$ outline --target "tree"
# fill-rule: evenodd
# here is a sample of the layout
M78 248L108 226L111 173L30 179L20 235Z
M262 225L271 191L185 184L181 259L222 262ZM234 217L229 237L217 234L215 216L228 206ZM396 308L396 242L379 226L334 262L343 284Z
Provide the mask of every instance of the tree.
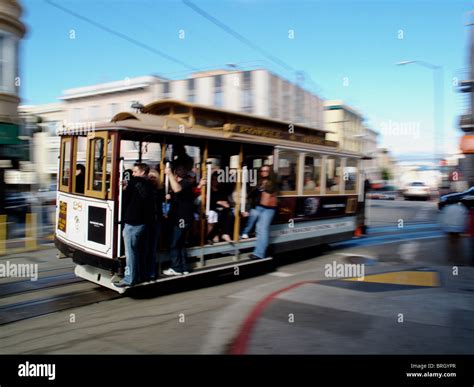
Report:
M389 170L387 168L383 168L381 171L381 176L384 181L387 181L391 179L391 175Z

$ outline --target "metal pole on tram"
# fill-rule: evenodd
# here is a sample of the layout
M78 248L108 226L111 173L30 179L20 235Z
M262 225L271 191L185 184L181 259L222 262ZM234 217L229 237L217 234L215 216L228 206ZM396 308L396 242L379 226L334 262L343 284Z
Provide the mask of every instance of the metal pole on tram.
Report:
M166 194L168 193L169 189L169 177L167 174L165 177L165 190ZM166 168L169 168L170 163L168 162L166 162ZM167 202L167 199L166 200Z
M233 240L237 242L239 241L240 231L240 215L242 207L241 205L242 201L241 198L242 186L246 184L241 179L243 172L242 166L243 158L243 146L241 143L240 148L237 169L236 173L238 178L236 185L237 194L234 212L234 231ZM240 253L236 243L235 254L235 260L239 260L240 256Z
M166 196L168 195L169 191L169 177L166 173L165 178L165 213L167 217L168 215L169 209L169 205L168 200ZM166 168L168 168L170 167L170 163L168 162L166 162Z
M199 263L200 267L204 267L205 263L204 258L204 254L205 234L207 233L206 226L206 219L207 221L206 212L206 203L207 191L206 189L207 183L206 186L201 186L200 214L200 228L201 246L201 250L200 261ZM208 143L206 140L201 161L201 179L208 179L207 170L206 165L208 157Z
M118 218L117 233L117 256L121 258L121 240L122 218L122 206L123 184L124 161L124 160L123 156L120 158L119 171L119 183L118 206L118 215L117 220Z
M242 168L242 181L241 200L241 206L240 211L241 213L245 212L246 206L247 191L248 173L248 169L246 165L245 164Z
M211 189L212 169L212 162L208 160L206 161L207 171L206 190L206 213L205 211L206 216L209 214L210 210Z

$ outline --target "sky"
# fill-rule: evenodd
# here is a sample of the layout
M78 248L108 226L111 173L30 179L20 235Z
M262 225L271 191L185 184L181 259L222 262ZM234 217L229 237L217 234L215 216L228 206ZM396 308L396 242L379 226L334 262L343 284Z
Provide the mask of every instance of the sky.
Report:
M458 115L463 113L467 104L466 95L459 94L453 85L468 67L469 11L474 10L474 1L450 0L441 1L405 0L392 1L238 0L191 1L196 5L256 45L260 50L253 49L200 15L180 0L49 0L80 15L177 59L176 63L88 23L53 6L46 0L21 0L24 10L23 21L27 24L28 31L21 48L20 60L22 84L22 104L37 104L55 102L65 89L151 74L157 74L172 79L186 78L195 69L223 68L230 62L243 69L257 66L264 67L291 81L297 81L296 71L304 72L304 87L327 99L339 99L361 112L370 127L380 133L379 145L388 148L396 157L430 154L434 151L433 109L433 71L415 64L397 67L397 61L418 60L441 66L444 74L442 82L444 104L435 106L437 111L444 105L442 132L438 137L446 153L456 152L462 132L457 128ZM268 56L276 57L289 66L282 66Z

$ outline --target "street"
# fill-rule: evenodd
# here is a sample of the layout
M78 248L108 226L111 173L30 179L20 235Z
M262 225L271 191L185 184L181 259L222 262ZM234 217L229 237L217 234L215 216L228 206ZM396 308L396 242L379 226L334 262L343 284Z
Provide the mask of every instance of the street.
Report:
M468 257L448 255L444 238L436 223L438 214L435 202L420 202L371 200L368 205L370 235L312 251L296 252L277 258L275 271L234 281L230 278L214 286L210 283L195 284L180 292L151 292L124 298L111 291L73 277L73 265L69 259L57 260L54 248L45 248L41 251L2 257L0 262L39 263L39 278L36 282L11 278L0 280L0 353L7 354L222 354L228 353L273 354L293 353L310 354L465 354L474 352L474 268L465 265ZM364 277L348 279L328 276L328 269L341 264L362 265Z

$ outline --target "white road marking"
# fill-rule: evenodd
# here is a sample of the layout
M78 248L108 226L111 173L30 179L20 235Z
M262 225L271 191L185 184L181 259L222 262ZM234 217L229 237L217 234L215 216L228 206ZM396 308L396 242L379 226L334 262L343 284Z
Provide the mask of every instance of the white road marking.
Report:
M349 256L354 257L360 257L368 259L377 260L379 259L376 257L370 256L365 254L357 253L336 253L335 255Z
M290 277L296 275L294 274L285 272L281 272L277 271L277 272L270 273L268 274L276 277Z

